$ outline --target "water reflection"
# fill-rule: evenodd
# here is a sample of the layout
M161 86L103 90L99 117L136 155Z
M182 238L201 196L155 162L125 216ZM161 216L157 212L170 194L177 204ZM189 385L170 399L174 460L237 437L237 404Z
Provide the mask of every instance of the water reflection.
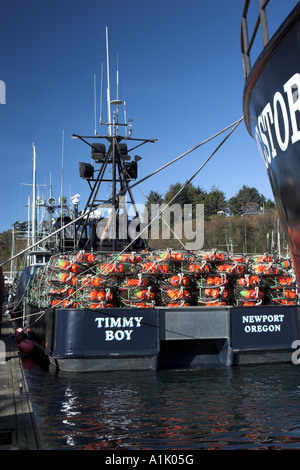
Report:
M202 369L197 371L117 372L93 374L56 374L53 370L45 371L36 365L30 370L25 370L38 423L42 444L45 449L232 449L300 448L300 390L299 369L294 365L282 365L241 367L226 369Z

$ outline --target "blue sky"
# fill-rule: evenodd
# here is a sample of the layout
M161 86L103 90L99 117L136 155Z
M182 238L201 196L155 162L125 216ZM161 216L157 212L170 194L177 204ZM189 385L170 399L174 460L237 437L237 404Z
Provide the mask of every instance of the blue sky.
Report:
M32 182L32 145L34 141L37 152L37 178L40 194L49 197L50 173L54 197L59 198L61 183L62 137L64 133L64 194L68 199L76 193L82 195L79 209L83 209L88 192L87 183L79 177L78 162L90 162L90 149L80 141L71 139L72 134L92 135L94 131L94 73L97 79L97 122L99 117L101 63L104 63L104 79L106 73L105 28L108 27L109 43L111 99L116 99L116 82L117 60L119 72L119 98L126 101L128 118L133 118L133 138L158 138L156 144L148 144L140 149L139 179L181 154L243 116L242 99L244 82L240 50L240 24L244 0L0 0L0 79L6 83L6 104L0 104L0 232L8 229L17 220L27 220L27 199L32 187L26 185ZM193 184L209 191L213 185L223 191L228 199L236 194L243 185L254 186L268 198L273 198L264 166L254 142L242 122L236 131L195 179ZM134 192L135 201L142 204L151 189L164 194L172 183L187 181L221 141L221 136L140 185ZM296 4L297 0L274 0L268 8L270 36L282 20ZM105 97L103 93L103 119L106 119ZM98 133L103 133L107 128L98 126ZM256 0L253 12L257 13Z

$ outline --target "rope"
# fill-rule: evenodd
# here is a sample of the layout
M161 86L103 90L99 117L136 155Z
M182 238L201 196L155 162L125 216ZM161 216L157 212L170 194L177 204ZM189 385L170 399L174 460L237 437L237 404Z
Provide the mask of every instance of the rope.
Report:
M210 155L205 161L196 171L189 180L185 182L185 183L173 197L144 228L122 251L117 254L115 258L111 260L112 265L116 261L118 257L128 250L129 248L149 227L163 212L175 199L180 193L197 175L211 159L230 136L235 130L244 118L242 118L235 122L234 126L231 130L222 141ZM39 311L31 315L37 315L41 314L39 318L36 321L44 315L47 312L43 311ZM57 308L64 301L71 297L71 295L60 301L56 306ZM99 275L103 273L101 270L100 273L97 273L90 278L92 279ZM190 152L198 148L202 144L200 144L189 151ZM177 160L187 154L186 153L174 159ZM76 294L81 288L78 288L72 295ZM87 271L89 271L89 267L87 270L82 273L83 274ZM230 126L225 129L231 128ZM216 134L219 135L220 133Z
M235 126L233 130L237 127L237 125L245 118L243 117L238 120L223 129L194 147L187 151L177 157L148 175L137 182L128 187L129 190L136 186L142 182L156 174L169 166L185 156L194 151L206 143L215 138L227 130ZM101 204L94 208L91 207L88 211L82 214L78 217L65 225L54 232L45 237L41 240L33 244L0 264L0 268L1 267L18 257L24 254L28 251L52 237L66 228L74 224L80 220L84 217L88 217L91 213L104 206ZM197 172L189 181L190 182L209 160L213 155L213 153ZM112 201L111 197L105 204L106 204ZM117 196L121 196L121 193L118 193ZM214 153L218 150L219 146ZM182 190L185 186L180 189ZM229 136L232 132L228 136Z

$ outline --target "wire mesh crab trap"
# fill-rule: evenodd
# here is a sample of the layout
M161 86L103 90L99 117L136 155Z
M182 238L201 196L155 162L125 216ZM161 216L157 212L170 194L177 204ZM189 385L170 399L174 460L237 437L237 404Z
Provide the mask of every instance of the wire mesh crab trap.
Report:
M282 304L283 305L291 305L299 303L299 295L296 282L295 276L294 274L290 275L285 273L277 276L273 276L269 281L268 290L269 295L270 303L274 305Z
M207 306L228 305L231 299L230 284L226 274L217 274L212 272L210 275L202 276L195 278L197 297L197 305Z
M156 305L158 297L157 295L156 276L146 274L141 272L134 275L129 275L119 280L118 287L118 299L120 306L137 308L140 307L151 307Z
M110 254L87 253L83 251L53 256L47 264L37 269L28 291L28 304L42 308L56 307L69 308L96 308L127 307L131 308L161 306L175 307L196 305L201 306L250 306L271 304L298 304L299 298L295 277L289 259L274 258L267 254L250 258L239 255L229 255L225 252L214 250L210 252L182 252L170 250L154 250L150 252Z
M189 306L195 304L195 294L193 278L192 276L179 273L168 276L161 276L159 279L159 287L161 306Z

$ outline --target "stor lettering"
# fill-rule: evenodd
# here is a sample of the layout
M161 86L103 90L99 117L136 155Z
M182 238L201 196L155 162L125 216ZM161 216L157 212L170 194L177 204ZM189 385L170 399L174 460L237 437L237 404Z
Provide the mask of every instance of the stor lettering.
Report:
M255 137L258 147L268 169L273 157L274 159L277 155L278 150L286 151L290 142L293 144L300 140L300 132L297 121L297 115L299 119L300 105L300 73L295 73L283 86L283 94L279 90L274 94L272 102L268 102L258 117L257 124L255 128Z

